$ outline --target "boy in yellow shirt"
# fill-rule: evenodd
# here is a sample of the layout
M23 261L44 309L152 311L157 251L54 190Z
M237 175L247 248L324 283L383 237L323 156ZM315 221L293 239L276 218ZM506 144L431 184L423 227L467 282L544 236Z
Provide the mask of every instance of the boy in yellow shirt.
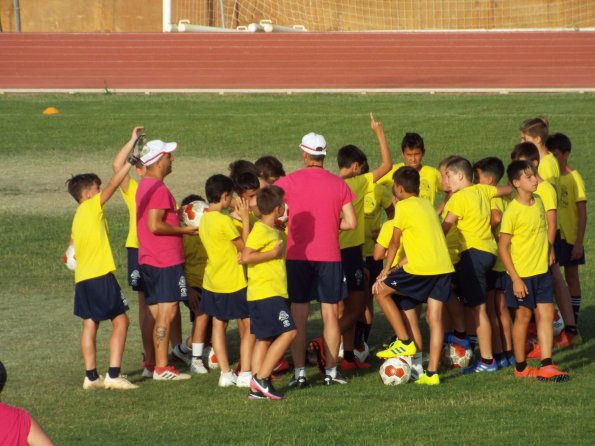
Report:
M539 152L539 156L540 160L538 170L539 176L544 180L552 184L557 191L560 174L560 169L556 159L545 145L549 132L549 121L544 117L536 117L524 121L519 129L521 142L529 142L535 144Z
M522 378L534 377L542 381L564 382L569 379L568 373L560 371L552 362L553 333L553 322L554 312L552 292L552 279L549 267L554 261L553 246L548 241L545 213L541 199L534 194L537 188L536 170L530 162L518 160L511 163L507 169L508 178L516 190L516 195L503 214L498 245L499 253L509 275L506 291L507 306L516 309L513 327L513 340L515 359L515 377ZM542 356L540 370L527 365L525 349L528 327L534 310L536 315L539 344Z
M283 257L283 241L281 233L275 228L275 222L285 211L283 190L276 186L268 186L259 190L256 197L257 205L262 218L255 223L242 252L242 264L248 265L248 287L247 296L251 326L251 332L256 338L251 362L253 375L250 385L249 399L262 399L281 400L284 396L274 388L271 382L271 376L274 368L296 336L296 329L287 304L288 297L285 264Z

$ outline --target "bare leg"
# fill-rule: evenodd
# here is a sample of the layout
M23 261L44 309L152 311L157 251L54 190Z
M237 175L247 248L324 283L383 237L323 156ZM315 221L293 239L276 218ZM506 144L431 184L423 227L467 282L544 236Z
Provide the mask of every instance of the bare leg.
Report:
M144 326L142 332L150 334L150 336L146 338L143 335L143 344L145 355L145 363L154 365L156 361L155 358L155 349L153 337L153 332L155 328L155 322L157 315L158 309L158 305L152 305L146 306L147 312L143 321Z
M251 361L253 349L255 344L256 340L254 335L250 333L250 318L246 318L237 321L240 334L240 372L247 372L251 371Z
M576 324L571 302L571 294L567 285L563 278L558 264L554 263L551 267L554 292L557 305L564 321L565 325L575 326Z
M181 314L179 304L176 308L176 312L172 320L170 330L170 337L169 341L172 348L181 343L182 342L181 321Z
M490 323L492 339L492 349L493 353L502 353L503 349L501 337L501 331L500 322L497 314L496 305L496 290L491 290L487 292L486 301L486 309L488 318Z
M423 340L421 332L419 326L419 316L417 310L420 306L419 304L416 308L404 311L403 313L404 317L404 322L407 328L408 334L412 338L418 352L421 352L423 348Z
M230 371L229 361L226 342L226 330L228 325L228 321L222 321L213 316L212 346L218 361L220 368L222 374Z
M446 303L444 307L446 309L450 319L451 328L459 332L466 332L465 318L464 317L465 312L464 307L454 293L451 293L451 296Z
M296 326L296 336L291 346L291 353L295 369L305 367L306 341L307 332L306 334L307 323L309 315L310 305L309 303L292 303L290 309L292 317Z
M512 329L512 336L515 359L517 363L522 362L526 360L526 350L527 330L531 320L532 312L531 310L523 306L519 306L515 313L515 317Z
M391 296L394 292L394 290L383 283L382 282L379 286L378 294L375 295L376 301L380 306L397 337L402 340L408 339L409 337L407 330L400 312L397 306Z
M121 367L124 350L127 336L127 332L129 325L129 320L127 314L123 313L112 319L112 331L109 343L109 367Z
M82 325L82 330L80 340L81 350L85 367L85 370L91 370L96 369L96 334L100 324L90 319L84 319Z
M428 370L432 372L437 372L440 364L440 360L444 339L444 328L442 320L443 302L429 298L428 297L426 312L426 317L430 330L430 340L429 357Z
M166 367L168 364L168 344L170 333L171 323L175 315L178 308L178 302L167 302L153 305L157 307L157 315L155 321L155 327L153 333L153 337L155 352L155 363L156 367Z
M364 313L366 306L366 293L363 291L349 291L348 298L344 301L344 309L339 321L339 327L340 331L343 336L343 344L345 350L353 350L354 345L355 327L357 322Z
M565 276L569 291L572 296L580 296L582 295L580 282L579 269L578 265L571 265L564 267Z
M535 311L539 316L536 318L537 322L538 340L541 352L541 358L552 358L553 338L553 328L554 308L552 304L538 304Z
M320 304L323 323L323 336L326 364L326 368L331 368L336 366L340 344L341 336L338 313L338 304L332 304L322 303Z
M481 357L488 360L493 358L492 345L492 335L490 321L487 314L486 304L482 304L477 306L469 308L472 314L474 323L476 330L478 341Z
M497 290L496 295L496 311L500 322L501 332L501 337L502 347L504 351L510 351L513 349L512 338L512 322L510 313L508 308L506 305L504 292L500 290Z
M296 334L296 330L292 330L279 335L271 344L270 340L258 341L257 346L260 342L264 342L268 343L265 355L257 371L253 373L259 378L268 378L272 373L274 367L279 360L284 354L289 346L295 338Z

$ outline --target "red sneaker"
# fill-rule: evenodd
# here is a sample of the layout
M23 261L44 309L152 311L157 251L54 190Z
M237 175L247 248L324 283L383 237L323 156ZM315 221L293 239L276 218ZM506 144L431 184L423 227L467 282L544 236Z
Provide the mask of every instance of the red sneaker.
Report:
M552 365L540 367L538 371L536 376L538 381L559 382L565 382L569 380L569 374L566 372L560 371L557 366L552 364Z
M527 359L541 359L541 353L540 348L538 343L527 343L526 353L527 355Z
M533 378L537 376L538 370L534 367L527 365L524 370L520 372L515 369L514 374L515 378Z
M579 345L583 342L580 334L567 333L566 330L562 330L558 338L555 339L555 347L562 348Z
M356 358L354 362L350 362L342 358L340 360L340 367L341 371L345 371L345 372L357 370L362 369L368 369L372 367L369 363L365 362L361 362Z
M310 342L309 346L311 350L315 353L316 357L317 367L320 373L324 375L325 373L325 360L323 342L322 337L318 337Z
M286 372L289 368L289 364L286 359L282 357L273 368L273 373L278 374Z

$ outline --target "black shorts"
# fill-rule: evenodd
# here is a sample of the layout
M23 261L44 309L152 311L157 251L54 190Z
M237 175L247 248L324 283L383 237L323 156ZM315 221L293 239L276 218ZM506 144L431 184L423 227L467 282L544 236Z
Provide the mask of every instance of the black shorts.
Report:
M261 340L275 337L281 334L295 329L295 325L290 313L287 303L287 299L278 296L249 302L248 303L250 322L250 332L255 335L257 340Z
M129 310L127 302L115 277L111 272L105 275L79 282L75 285L74 306L74 315L86 319L91 319L96 322L113 319Z
M358 246L341 249L341 261L346 281L348 291L361 291L365 290L364 272L365 265L362 252L362 245Z
M487 291L494 290L505 290L506 286L506 279L507 273L505 272L490 270L487 274Z
M406 311L414 309L421 304L421 302L403 295L394 294L391 296L397 307L402 311Z
M249 311L247 301L247 288L243 288L235 292L229 293L218 293L209 291L203 289L200 307L200 310L209 316L214 317L222 321L244 319L249 317Z
M369 256L365 258L365 264L369 274L370 279L369 282L370 291L377 278L379 276L383 268L383 264L382 260L375 260L373 256Z
M447 302L451 294L451 274L431 275L426 276L410 274L400 268L388 275L384 282L388 286L394 289L397 295L395 299L400 300L404 295L407 299L411 299L420 303L425 303L430 298L443 302Z
M487 285L487 275L494 265L497 258L494 254L472 248L465 251L460 254L460 260L455 266L455 271L457 275L457 291L464 305L470 307L474 307L486 303Z
M347 297L347 290L341 262L326 262L299 260L286 260L286 264L287 278L289 301L297 303L307 303L314 300L324 303L334 304L339 302Z
M560 237L560 232L558 229L556 236L555 244L554 244L556 260L560 266L566 266L585 265L585 259L584 248L583 251L583 255L579 258L575 259L571 259L572 250L574 245L569 244L566 240Z
M146 305L154 305L160 303L176 302L187 300L187 289L184 271L183 264L162 268L144 264L140 266L141 274L144 286L145 298Z
M513 290L512 281L507 274L507 282L505 291L506 303L509 308L517 308L521 306L531 309L535 309L537 304L553 304L553 286L551 270L548 270L548 272L543 274L522 279L527 286L528 292L527 296L523 299L519 299L514 295Z
M138 248L127 248L128 270L128 283L134 291L144 291L142 276L140 272L140 267L138 263Z

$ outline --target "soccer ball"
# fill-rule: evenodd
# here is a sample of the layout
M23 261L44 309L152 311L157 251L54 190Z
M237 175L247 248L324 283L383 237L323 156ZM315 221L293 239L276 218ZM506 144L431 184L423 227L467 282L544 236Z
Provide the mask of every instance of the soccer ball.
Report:
M409 357L400 356L398 357L388 359L380 366L379 373L383 383L386 385L398 385L407 383L410 379L411 373L411 358Z
M204 349L204 357L209 369L214 370L219 369L219 365L214 351L212 347L210 346L209 346Z
M76 267L76 262L75 249L73 244L72 243L68 245L68 246L64 253L63 261L65 265L69 270L74 271Z
M465 368L470 366L473 357L473 353L471 349L466 349L459 345L454 343L450 343L445 345L443 349L443 363L449 368Z
M208 203L198 200L190 203L182 207L182 214L183 220L186 225L194 228L198 228L201 218L205 211L209 207Z
M558 337L561 333L565 326L565 324L561 314L559 310L557 309L556 309L554 314L553 327L553 331L554 337Z

